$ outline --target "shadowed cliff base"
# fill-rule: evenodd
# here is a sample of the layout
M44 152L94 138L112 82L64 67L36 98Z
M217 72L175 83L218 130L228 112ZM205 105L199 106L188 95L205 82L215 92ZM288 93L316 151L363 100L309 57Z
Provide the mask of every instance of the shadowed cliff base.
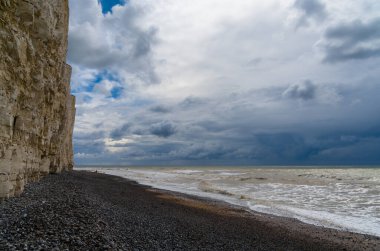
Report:
M0 204L0 248L15 250L26 248L32 250L49 250L53 248L75 250L239 250L380 250L380 238L371 236L351 233L307 225L296 220L249 212L223 203L150 188L119 177L95 173L73 171L57 175L48 176L38 183L29 184L21 197L10 199Z

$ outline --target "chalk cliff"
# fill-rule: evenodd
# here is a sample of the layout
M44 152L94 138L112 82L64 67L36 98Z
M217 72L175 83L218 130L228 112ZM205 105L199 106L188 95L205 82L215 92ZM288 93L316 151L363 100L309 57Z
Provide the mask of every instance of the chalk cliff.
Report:
M75 113L75 98L70 95L70 87L71 67L66 62L68 27L68 0L0 0L0 198L4 198L19 195L27 182L32 182L49 173L54 173L72 169L73 165L72 135Z

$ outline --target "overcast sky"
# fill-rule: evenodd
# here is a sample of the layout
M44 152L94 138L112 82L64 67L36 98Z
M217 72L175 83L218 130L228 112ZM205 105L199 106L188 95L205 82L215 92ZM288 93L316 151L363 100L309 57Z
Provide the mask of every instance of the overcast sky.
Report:
M77 98L77 112L74 138L76 164L175 165L365 165L380 164L380 0L264 0L154 0L103 0L103 5L96 0L70 0L71 9L68 60L73 67L72 92Z

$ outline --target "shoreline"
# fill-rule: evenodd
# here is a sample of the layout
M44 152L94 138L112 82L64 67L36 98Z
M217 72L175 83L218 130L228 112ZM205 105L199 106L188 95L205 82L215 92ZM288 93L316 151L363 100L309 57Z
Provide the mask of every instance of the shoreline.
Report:
M179 191L170 190L159 188L145 184L141 184L137 181L128 179L120 176L115 176L134 182L143 187L147 187L147 191L151 191L158 194L158 197L180 204L190 207L199 208L217 213L224 213L234 215L238 215L242 217L253 218L261 218L266 221L270 221L274 219L284 226L288 223L292 224L297 223L296 227L307 228L315 228L321 231L329 230L349 234L366 236L380 240L380 236L378 236L366 233L357 232L348 230L348 229L328 227L306 222L296 218L257 211L241 205L231 203L227 201L217 199L210 197L206 197L198 195L184 193ZM293 229L294 225L290 225L291 230L296 230L298 229ZM101 173L104 174L109 175L111 174Z
M60 249L81 250L89 249L123 250L135 249L140 250L174 249L235 250L380 250L380 237L349 232L307 224L295 219L272 215L253 211L221 201L150 187L121 177L85 171L74 171L57 175L51 175L34 184L30 184L19 198L10 199L0 204L0 224L5 226L0 232L0 246L17 249L26 244L29 249L48 249L56 247Z
M379 227L377 218L370 219L366 218L367 214L362 214L352 211L348 213L339 214L340 210L330 211L325 204L317 205L312 209L306 206L298 207L295 203L285 206L278 204L268 206L266 199L268 197L261 197L262 193L254 191L251 195L244 192L240 192L235 189L238 186L244 186L242 183L233 185L221 186L216 182L208 182L207 180L212 176L208 176L213 170L221 172L218 178L224 182L230 182L225 177L224 171L232 173L233 182L239 178L254 179L270 180L272 178L265 172L277 170L278 169L253 169L260 170L260 173L245 173L247 170L238 168L233 169L215 168L217 169L200 167L188 169L189 167L164 168L148 167L146 173L136 168L129 167L124 169L110 167L100 168L91 167L85 168L76 168L75 170L95 171L106 174L113 175L133 180L142 185L150 186L156 189L199 197L222 201L228 204L243 208L254 213L264 213L280 217L293 218L305 223L321 227L356 233L376 236L380 238ZM329 180L321 179L317 180L319 173L313 173L315 179L303 180L298 177L312 175L308 173L318 169L296 169L308 174L297 175L298 173L291 178L291 182L301 182L293 184L304 184L312 186L317 184L329 186L335 182L341 182L342 178L338 173L329 174L332 178ZM206 190L199 186L193 185L195 181L202 183L206 180ZM272 191L267 191L267 196L272 196L276 197L277 190ZM281 197L277 196L277 200L288 199L289 192ZM273 179L268 184L276 184L282 181ZM189 182L189 186L186 186L187 179L193 179L193 183ZM329 196L329 191L320 191L320 193ZM184 179L184 185L177 180ZM174 178L174 182L164 180ZM344 198L350 200L355 198L355 195L350 198ZM294 169L282 169L287 172ZM240 172L245 176L239 175L235 176ZM283 177L289 180L289 177L279 175ZM302 193L304 193L311 190L303 190ZM154 178L157 173L158 179ZM357 198L362 195L356 194ZM371 216L372 211L367 213ZM255 187L259 192L260 188ZM202 176L196 175L198 172ZM246 186L250 188L254 190L251 186ZM203 176L204 172L208 175ZM335 169L345 171L344 169ZM334 169L326 169L330 171Z

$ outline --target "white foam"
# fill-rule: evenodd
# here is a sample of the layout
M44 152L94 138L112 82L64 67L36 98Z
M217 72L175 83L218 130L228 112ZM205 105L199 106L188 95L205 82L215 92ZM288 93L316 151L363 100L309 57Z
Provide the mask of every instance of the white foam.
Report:
M335 214L323 211L317 211L291 207L283 206L279 206L275 207L260 205L255 205L249 201L248 204L249 208L255 211L293 218L296 218L306 223L332 228L343 230L356 232L368 234L378 236L380 236L380 220L372 217L355 217L343 215Z
M183 174L192 174L197 173L201 173L204 171L194 170L175 170L174 173Z
M222 172L218 173L219 175L228 176L237 176L242 175L245 173L235 172Z

